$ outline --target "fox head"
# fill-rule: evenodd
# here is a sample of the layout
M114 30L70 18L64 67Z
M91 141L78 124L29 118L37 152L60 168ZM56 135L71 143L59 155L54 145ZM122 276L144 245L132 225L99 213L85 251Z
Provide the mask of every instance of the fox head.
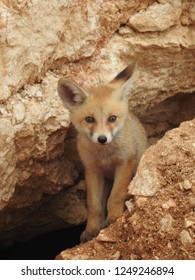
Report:
M61 78L58 83L58 92L64 106L70 110L71 118L73 124L79 133L82 133L87 135L91 141L97 144L110 144L123 127L125 121L128 117L128 101L127 96L130 94L131 82L130 78L133 74L135 67L135 63L133 63L120 72L109 84L93 88L83 89L76 83L68 79Z

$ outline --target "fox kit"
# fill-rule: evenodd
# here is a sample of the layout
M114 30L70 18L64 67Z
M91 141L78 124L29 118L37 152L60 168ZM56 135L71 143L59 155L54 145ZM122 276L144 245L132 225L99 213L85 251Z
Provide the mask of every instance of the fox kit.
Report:
M85 176L87 188L87 196L88 216L86 229L81 236L81 243L91 239L97 235L101 228L112 223L121 216L124 210L127 197L127 187L132 177L135 172L139 161L143 153L147 146L147 140L145 131L142 125L135 115L128 110L128 95L130 94L131 78L136 64L132 63L112 80L109 84L93 88L88 88L84 89L74 82L65 78L61 78L58 83L58 93L63 102L64 106L70 110L71 119L73 124L78 132L78 138L77 143L79 154L85 169ZM110 191L107 182L112 182L112 187Z

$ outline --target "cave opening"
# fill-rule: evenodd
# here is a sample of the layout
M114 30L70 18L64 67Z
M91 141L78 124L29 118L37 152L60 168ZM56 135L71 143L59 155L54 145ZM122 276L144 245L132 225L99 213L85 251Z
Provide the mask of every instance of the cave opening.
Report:
M0 260L54 260L57 255L62 251L66 249L74 247L80 243L80 237L81 233L84 229L84 225L77 226L56 230L51 231L37 236L32 238L25 241L16 242L11 246L0 250Z
M179 93L166 99L155 106L151 108L149 108L144 112L140 115L138 115L144 126L147 132L148 138L150 144L155 144L157 140L161 139L165 134L166 132L178 127L179 127L182 122L192 120L195 116L195 92L190 93Z

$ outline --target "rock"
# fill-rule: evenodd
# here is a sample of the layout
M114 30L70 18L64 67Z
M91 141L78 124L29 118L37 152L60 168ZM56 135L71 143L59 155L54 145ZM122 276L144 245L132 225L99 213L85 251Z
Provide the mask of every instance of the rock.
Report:
M163 3L161 4L155 3L149 6L145 11L143 10L136 14L131 16L129 19L129 24L134 28L140 32L151 32L163 31L169 28L177 23L182 13L182 9L181 0L175 0L171 2L173 3Z
M184 223L184 227L187 228L191 227L195 228L195 215L192 211L191 215L189 215L189 216L185 218Z
M107 234L105 230L103 230L105 229L101 230L96 239L101 242L109 242L113 243L117 241L113 238L112 238L108 235Z
M170 214L166 214L160 221L161 228L160 229L161 231L168 232L172 230L174 220L173 218Z
M195 198L195 195L190 187L187 191L180 188L180 183L186 180L191 184L194 179L195 151L191 144L195 141L195 119L191 121L182 123L180 127L169 132L160 140L146 151L142 160L142 164L139 165L139 169L148 168L149 172L152 170L158 170L157 182L158 187L153 195L149 196L143 196L142 192L145 182L143 179L141 192L136 194L135 199L135 205L132 212L126 211L120 219L114 224L103 230L108 240L114 238L115 243L101 242L101 247L97 248L96 245L100 243L98 236L91 241L80 245L74 248L68 249L60 253L57 258L64 259L74 259L76 255L78 259L95 259L112 259L113 254L117 253L117 259L179 259L194 260L194 212L191 207L189 199ZM173 155L177 155L177 162L172 161ZM140 176L141 170L135 175L135 179ZM92 252L96 246L96 252L95 257ZM134 183L132 180L129 187L129 191ZM146 179L146 190L148 187L148 182ZM182 138L185 133L185 139ZM161 155L164 150L164 156Z
M16 103L18 104L14 104L13 107L13 114L15 117L16 124L20 123L24 120L25 116L26 113L24 104L22 103Z
M184 246L191 244L193 241L188 231L184 230L183 230L180 235L180 237L181 241Z
M4 91L0 93L0 100L5 100L9 97L11 93L15 93L27 83L32 83L38 80L42 79L43 74L50 68L52 64L61 59L63 62L78 61L78 60L91 57L96 51L118 28L120 24L120 14L116 5L115 1L91 1L83 4L82 0L64 1L53 0L44 2L39 0L31 0L30 2L26 1L22 3L10 1L3 1L1 8L1 19L0 23L1 45L0 49L2 62L2 66L4 67L3 82Z
M184 180L183 185L184 189L187 190L191 189L192 187L191 182L190 184L189 180L185 179L187 180Z
M56 89L56 84L58 77L52 73L48 73L43 80L41 85L27 85L24 90L14 95L9 101L4 103L3 113L0 117L1 138L0 149L1 158L0 163L1 186L0 187L0 209L4 211L1 214L0 230L8 233L0 235L1 243L9 243L11 239L15 240L19 236L26 238L35 234L41 233L44 226L47 222L51 224L51 228L55 229L55 222L50 220L56 219L56 228L58 225L59 214L61 207L66 208L65 204L69 202L61 195L61 206L57 203L58 212L49 215L50 223L47 219L43 220L43 210L39 211L42 206L39 204L44 204L44 199L45 195L54 195L62 191L66 187L73 184L79 173L78 160L76 165L67 158L63 156L65 148L64 139L70 123L69 114L60 104ZM86 207L77 218L80 217L79 222L75 220L76 224L83 221L86 216ZM33 221L28 221L27 217L30 212L33 217ZM69 220L67 216L62 224L67 225ZM20 234L22 226L24 226L23 235ZM74 213L71 219L74 225ZM79 207L79 213L83 207ZM74 152L75 157L76 162L76 152ZM18 227L18 232L14 229ZM77 199L77 193L74 198ZM71 213L70 211L64 213ZM6 235L8 240L6 242ZM79 205L83 203L79 202Z
M129 188L129 195L136 195L149 196L153 196L156 192L158 189L160 184L158 181L158 175L159 177L158 171L154 166L152 162L149 160L145 166L141 166L144 161L144 159L143 158L141 162L140 163L138 171L137 169L137 174L140 174L134 178ZM150 153L150 149L148 149L148 154Z
M120 253L121 252L117 251L115 253L109 256L109 259L112 260L119 260L120 258Z
M17 181L16 162L17 162L15 147L14 142L15 137L15 133L14 128L11 123L8 119L1 118L0 121L0 129L1 133L0 144L0 174L1 178L0 195L0 209L3 209L7 204L11 197L12 197L15 190L15 186Z
M132 199L128 200L125 202L125 205L129 212L130 214L132 212L135 206L135 205Z
M153 1L147 0L125 1L121 0L91 1L76 0L72 1L48 1L33 0L29 1L2 1L0 11L0 104L0 129L1 133L0 148L0 173L1 177L0 196L0 235L2 243L26 238L42 231L74 224L82 223L86 217L85 201L78 202L81 190L73 191L70 196L72 201L65 199L65 192L70 193L69 186L74 187L82 177L82 169L75 146L76 136L70 125L69 112L63 108L57 94L56 87L59 77L66 76L76 81L83 86L93 86L108 82L130 62L136 59L137 67L132 82L132 90L129 102L130 109L138 115L146 128L150 142L154 143L163 136L165 132L178 126L182 122L194 118L195 97L194 70L195 57L194 30L194 5L185 1ZM148 199L158 193L161 187L158 183L159 169L152 166L148 159L148 166L138 169L140 174L132 184L132 192L138 197L141 193ZM148 32L135 30L139 20L148 18L148 13L154 16L144 27L158 29ZM167 12L161 15L161 25L157 22L155 13L164 9ZM143 198L135 200L134 205L144 208L145 202ZM195 192L194 183L190 181L191 187L184 192ZM169 166L178 160L176 156L169 159ZM181 182L182 188L190 186L183 181L190 179L185 177ZM191 208L194 204L194 198L192 194L189 198ZM175 209L173 205L165 205L164 210ZM74 210L62 212L72 204ZM166 149L161 152L162 158L166 156ZM50 213L43 209L49 205ZM147 187L142 188L146 177ZM32 222L28 220L29 215L34 218ZM132 213L135 209L129 205ZM129 21L134 22L135 26L131 25ZM194 142L189 144L194 147Z
M172 207L176 207L176 205L175 200L171 198L172 199L170 199L164 203L163 203L162 207L165 209L168 209Z

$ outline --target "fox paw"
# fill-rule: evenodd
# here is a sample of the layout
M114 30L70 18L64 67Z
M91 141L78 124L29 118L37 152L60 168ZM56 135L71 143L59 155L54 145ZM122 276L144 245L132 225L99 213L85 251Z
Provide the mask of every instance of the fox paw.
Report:
M85 230L85 232L84 230L80 237L80 242L83 243L84 243L92 239L97 236L100 230L96 230L90 231Z

